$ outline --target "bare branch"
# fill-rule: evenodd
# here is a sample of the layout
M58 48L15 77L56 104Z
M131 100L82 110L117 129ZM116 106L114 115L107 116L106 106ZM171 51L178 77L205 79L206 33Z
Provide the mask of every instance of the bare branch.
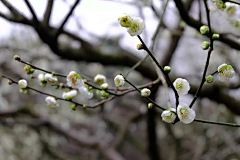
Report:
M54 0L48 0L48 2L44 15L44 17L43 23L46 27L49 23L49 22L52 11Z
M32 7L28 0L24 0L30 11L33 17L33 20L37 23L38 23L38 19L35 12Z
M81 0L76 0L74 4L71 8L71 9L64 19L62 23L58 29L55 36L58 37L59 35L63 30L64 25L65 25L69 18L72 14L74 10L80 1Z

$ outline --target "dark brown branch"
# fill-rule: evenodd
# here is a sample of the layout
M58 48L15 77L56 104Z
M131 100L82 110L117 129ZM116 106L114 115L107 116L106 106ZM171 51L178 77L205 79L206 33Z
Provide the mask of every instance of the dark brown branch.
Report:
M64 25L65 25L69 18L72 14L74 10L80 1L81 0L76 0L74 4L71 8L69 12L64 19L62 23L58 29L55 36L56 37L60 36L58 35L62 33Z
M54 0L48 0L47 6L45 11L44 16L43 24L46 26L50 25L49 24L49 22L51 15L53 6Z
M36 23L38 23L39 22L35 12L33 9L33 8L29 2L28 0L24 0L31 13L33 17L33 21Z
M7 1L5 0L1 0L4 5L15 15L21 15L21 13Z

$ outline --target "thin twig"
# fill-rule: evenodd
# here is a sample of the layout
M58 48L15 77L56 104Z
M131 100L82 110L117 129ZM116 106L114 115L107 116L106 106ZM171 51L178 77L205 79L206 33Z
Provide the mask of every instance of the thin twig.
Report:
M197 99L198 98L198 94L199 94L205 82L206 73L209 65L210 59L211 54L214 48L213 47L213 42L212 35L211 26L210 15L207 3L205 0L203 0L204 2L205 7L207 16L207 20L209 28L209 33L210 45L210 49L208 50L208 54L207 59L205 65L204 71L202 76L202 80L196 93L189 107L191 108Z
M213 124L227 126L236 127L240 127L240 125L238 124L226 123L222 122L218 122L205 120L198 119L194 119L195 122L207 123L208 124Z
M176 102L176 107L178 106L179 102L179 96L169 77L169 76L166 72L165 73L163 69L154 56L145 44L139 35L137 36L143 45L144 48L151 57L156 64L162 72L164 75L167 81L173 90L175 94Z
M143 97L152 103L155 105L153 106L155 106L161 109L161 110L165 110L166 109L162 107L158 105L158 104L148 97ZM134 88L141 94L141 90L140 90L134 85L123 76L126 82L132 86Z

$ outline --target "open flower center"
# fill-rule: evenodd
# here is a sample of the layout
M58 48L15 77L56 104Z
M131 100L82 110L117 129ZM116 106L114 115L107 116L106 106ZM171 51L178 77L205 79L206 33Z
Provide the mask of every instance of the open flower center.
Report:
M188 117L188 113L190 112L186 109L180 109L180 112L181 116L183 119L187 119Z

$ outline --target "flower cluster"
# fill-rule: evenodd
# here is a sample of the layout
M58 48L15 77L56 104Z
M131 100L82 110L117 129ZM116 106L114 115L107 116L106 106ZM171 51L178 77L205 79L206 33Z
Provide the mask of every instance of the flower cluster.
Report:
M222 0L212 0L213 3L215 3L216 7L220 10L222 11L226 9L227 6L226 5Z
M126 27L127 28L127 32L132 36L140 35L143 31L145 27L145 24L141 18L137 17L131 17L130 15L126 14L124 14L124 15L118 18L118 20L120 24L122 27Z

